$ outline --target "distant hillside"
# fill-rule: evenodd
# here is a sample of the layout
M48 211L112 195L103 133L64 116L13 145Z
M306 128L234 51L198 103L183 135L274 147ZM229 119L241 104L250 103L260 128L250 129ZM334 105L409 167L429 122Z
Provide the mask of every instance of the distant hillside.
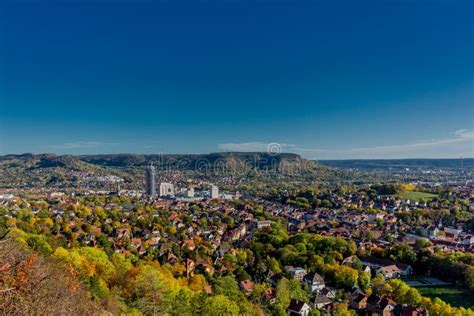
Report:
M296 154L286 153L277 154L261 153L224 152L226 153L194 154L175 154L157 155L123 154L83 155L78 156L66 155L44 154L32 154L10 155L0 156L0 170L12 170L16 168L22 171L26 170L61 169L73 171L91 171L102 170L107 167L113 169L119 168L124 169L134 167L142 168L151 163L158 168L164 168L174 170L199 170L205 168L214 168L218 167L227 168L232 168L236 170L254 168L261 169L278 168L285 164L300 164L309 162Z
M96 165L112 167L142 167L150 163L158 167L164 167L173 169L190 170L196 170L211 167L233 167L238 169L252 167L250 168L264 169L277 167L282 163L302 163L306 161L296 154L284 153L274 155L267 153L260 153L226 152L224 153L196 154L177 154L155 155L119 154L91 155L77 156L77 158L85 162Z
M22 167L29 170L43 168L63 168L68 170L83 171L88 171L97 169L97 167L81 160L75 156L65 155L60 156L53 154L24 154L20 155L12 155L0 156L0 166L4 168L7 167Z
M112 175L123 179L128 183L135 183L139 187L144 179L145 166L151 163L159 170L168 170L195 171L208 174L217 171L224 171L231 174L235 172L248 172L254 169L261 170L270 170L293 175L297 174L302 178L314 176L327 175L329 168L304 159L298 155L286 153L279 154L226 152L227 153L195 154L185 154L149 155L127 154L84 155L78 156L46 154L29 154L0 156L0 187L12 188L52 186L59 187L87 187L95 185L99 187L103 187L102 183L96 183L98 176Z
M461 159L395 159L381 160L376 160L320 160L319 163L330 167L343 168L348 168L364 170L377 169L386 169L390 168L395 169L402 169L406 168L427 170L432 169L461 169ZM474 169L474 158L464 158L463 164L466 170Z
M108 170L104 167L88 163L70 155L59 156L52 154L24 154L20 155L12 155L0 156L0 187L7 188L13 187L17 188L28 187L36 187L53 186L57 187L79 185L79 180L76 173L84 175L107 175L114 174L113 170Z

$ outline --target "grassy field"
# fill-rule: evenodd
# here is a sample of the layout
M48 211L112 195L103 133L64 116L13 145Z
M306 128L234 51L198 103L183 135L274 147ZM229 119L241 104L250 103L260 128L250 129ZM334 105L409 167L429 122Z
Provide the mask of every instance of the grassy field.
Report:
M397 196L402 199L406 199L418 201L427 201L432 199L433 198L437 197L437 195L429 193L413 191L403 191L405 192L401 192L396 195Z
M474 307L474 291L468 291L470 290L451 286L445 287L418 287L416 288L420 293L423 296L429 297L433 299L437 297L450 304L457 307Z

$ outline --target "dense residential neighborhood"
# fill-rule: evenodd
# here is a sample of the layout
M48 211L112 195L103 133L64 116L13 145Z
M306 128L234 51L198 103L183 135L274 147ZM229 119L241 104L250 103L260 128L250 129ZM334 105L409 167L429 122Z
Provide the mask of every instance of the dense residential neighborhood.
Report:
M174 305L137 290L138 277L156 264L160 267L154 273L170 279L177 291L189 291L190 298L181 304L195 310L192 297L202 297L201 307L222 305L241 314L340 315L358 314L365 315L472 315L472 296L467 295L474 287L472 271L474 246L472 210L473 183L443 186L429 192L417 184L345 186L329 188L300 185L290 192L269 190L257 196L244 191L221 190L210 182L189 183L174 172L173 193L151 198L138 189L136 195L125 189L100 192L81 189L3 189L0 193L3 239L27 244L32 250L70 265L80 277L96 302L98 310L105 307L105 300L124 312L135 309L147 314L146 307L158 304L173 315ZM467 289L465 305L451 306L437 298L423 297L416 289L437 286L454 286ZM117 260L131 268L138 269L131 284L114 281L118 272ZM97 261L100 256L112 270L117 272L106 274ZM111 288L119 291L125 303L118 303ZM5 272L12 272L10 264L4 263ZM403 197L417 194L424 198L418 199ZM93 255L88 254L89 248L99 252Z

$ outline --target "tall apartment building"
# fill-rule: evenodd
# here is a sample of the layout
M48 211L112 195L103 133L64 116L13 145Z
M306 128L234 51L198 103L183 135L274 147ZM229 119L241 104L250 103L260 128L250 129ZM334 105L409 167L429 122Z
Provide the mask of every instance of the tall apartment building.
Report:
M162 183L160 184L159 193L160 197L173 197L175 194L174 189L174 185L170 183Z

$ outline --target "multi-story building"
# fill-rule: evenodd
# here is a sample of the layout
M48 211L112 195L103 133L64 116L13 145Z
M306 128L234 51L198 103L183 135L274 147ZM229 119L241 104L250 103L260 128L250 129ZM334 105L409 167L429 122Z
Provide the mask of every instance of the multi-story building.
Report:
M154 198L156 197L155 175L155 169L153 165L151 163L146 169L146 189L148 197L153 199Z
M212 199L214 199L219 198L219 190L217 186L212 184L211 189L210 195Z
M175 195L174 189L174 185L170 183L162 183L160 184L159 193L160 197L174 197Z

